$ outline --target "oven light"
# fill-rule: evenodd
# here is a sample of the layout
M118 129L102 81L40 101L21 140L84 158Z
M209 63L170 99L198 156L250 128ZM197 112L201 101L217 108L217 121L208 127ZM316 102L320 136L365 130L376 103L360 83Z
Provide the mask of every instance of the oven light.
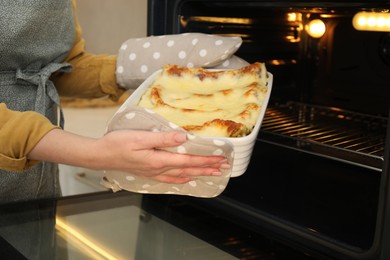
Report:
M185 26L190 22L207 22L211 23L232 24L240 24L247 25L252 24L254 23L253 19L249 18L244 18L224 17L219 17L199 16L193 16L186 18L183 16L181 16L180 19L181 20L181 24Z
M297 13L293 12L291 13L287 13L287 21L290 22L301 22L302 20L302 15L301 13Z
M293 22L297 21L297 13L288 13L287 16L287 20Z
M325 24L322 20L318 19L313 19L315 20L312 20L307 24L305 28L307 32L311 37L315 38L319 38L321 37L325 34L326 28Z
M356 14L355 14L353 18L352 23L354 27L356 30L371 31L375 31L390 32L390 13L372 12L360 12Z

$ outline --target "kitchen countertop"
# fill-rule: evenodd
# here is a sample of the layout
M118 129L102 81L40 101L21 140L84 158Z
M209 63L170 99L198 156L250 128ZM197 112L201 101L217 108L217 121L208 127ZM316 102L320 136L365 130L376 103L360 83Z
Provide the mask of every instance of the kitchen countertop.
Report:
M86 100L76 100L71 103L67 102L63 109L65 120L65 130L80 135L95 138L99 138L103 136L108 122L118 109L120 104L114 105L107 105L99 103L97 99L92 101ZM100 180L103 175L103 171L94 170L78 167L60 164L59 167L59 174L62 193L65 196L69 196L106 190L104 186L100 185ZM102 102L108 102L104 99L99 101Z
M290 259L293 254L299 259L305 259L302 255L249 229L200 206L198 202L204 200L182 196L166 195L142 195L123 191L115 193L109 192L100 192L57 199L17 203L0 206L0 245L2 256L8 256L8 259L15 259L22 254L30 259L88 259L272 259Z

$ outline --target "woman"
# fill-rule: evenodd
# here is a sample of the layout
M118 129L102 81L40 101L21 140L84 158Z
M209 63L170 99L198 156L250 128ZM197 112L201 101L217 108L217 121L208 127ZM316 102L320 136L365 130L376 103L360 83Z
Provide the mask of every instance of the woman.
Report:
M219 156L198 156L174 154L162 151L156 148L178 145L186 141L186 135L178 132L157 133L137 131L114 131L99 139L83 137L62 130L63 122L62 113L57 114L59 99L58 93L62 95L94 98L108 95L115 100L126 90L116 84L115 74L116 56L87 54L84 50L84 42L80 34L80 28L75 17L75 3L70 0L27 0L22 3L18 1L1 1L0 10L0 174L0 202L5 202L59 196L60 192L57 163L66 164L95 169L105 169L127 171L147 176L163 182L182 183L190 181L192 177L200 175L220 175L220 169L229 167L225 159Z

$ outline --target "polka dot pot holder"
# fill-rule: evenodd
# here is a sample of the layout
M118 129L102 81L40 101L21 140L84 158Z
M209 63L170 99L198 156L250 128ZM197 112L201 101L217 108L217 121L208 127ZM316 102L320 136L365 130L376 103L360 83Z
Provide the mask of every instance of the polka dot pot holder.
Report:
M222 176L199 176L187 183L183 184L169 184L153 180L146 177L130 173L117 171L106 171L101 183L106 187L114 191L125 190L139 193L162 194L174 194L208 198L215 197L223 192L229 181L231 173L231 169L221 169ZM185 130L167 120L150 110L136 106L126 106L119 109L108 124L107 132L124 129L154 131L152 132L181 131L186 132ZM167 151L176 153L200 155L221 155L226 157L230 165L232 165L234 154L233 146L230 142L216 138L198 137L187 133L188 139L185 143L179 146L163 149Z
M139 85L154 72L160 69L166 64L175 64L181 66L190 68L195 67L234 69L241 68L249 63L240 58L233 55L242 44L242 39L238 37L219 36L199 33L185 33L183 34L167 35L130 39L124 42L118 51L116 77L119 85L126 88L135 88Z

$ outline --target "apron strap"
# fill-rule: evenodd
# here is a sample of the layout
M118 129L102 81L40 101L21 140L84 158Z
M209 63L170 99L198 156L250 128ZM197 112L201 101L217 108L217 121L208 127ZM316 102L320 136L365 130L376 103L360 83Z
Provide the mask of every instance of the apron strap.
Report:
M51 63L38 71L23 71L19 69L16 72L16 79L20 79L30 83L37 86L37 93L34 110L45 116L46 106L46 94L60 109L60 120L59 125L64 128L64 118L62 109L60 105L60 99L57 91L52 81L49 79L52 74L57 71L62 72L70 72L72 67L69 63Z

